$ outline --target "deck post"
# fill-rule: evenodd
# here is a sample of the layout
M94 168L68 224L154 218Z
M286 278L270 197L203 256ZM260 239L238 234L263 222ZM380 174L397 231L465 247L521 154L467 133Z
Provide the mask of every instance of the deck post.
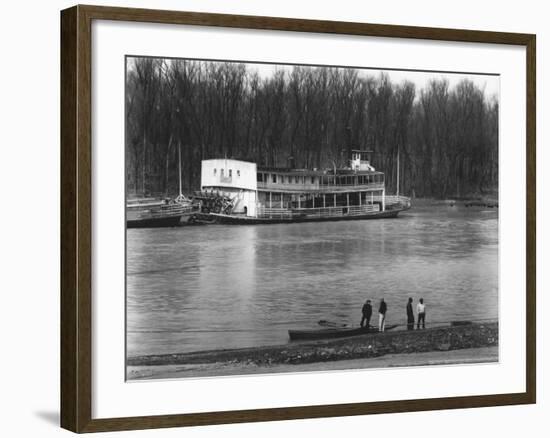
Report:
M312 208L315 208L315 194L312 194Z
M323 194L323 208L327 207L326 206L326 194Z
M301 207L301 194L298 194L298 209L302 208Z
M363 205L362 204L362 199L361 201L362 196L362 192L359 192L359 206Z
M269 207L271 210L272 206L272 192L269 192Z
M385 187L382 191L382 211L385 211Z
M284 193L281 192L280 194L281 200L280 205L282 210L284 207L283 203L284 197Z
M347 206L348 208L350 204L349 203L349 193L347 193Z
M336 207L336 193L334 193L333 196L333 206Z

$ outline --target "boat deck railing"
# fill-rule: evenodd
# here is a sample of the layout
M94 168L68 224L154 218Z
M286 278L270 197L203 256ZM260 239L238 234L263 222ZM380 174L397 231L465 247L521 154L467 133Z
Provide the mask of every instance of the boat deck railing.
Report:
M257 184L257 189L263 191L281 192L286 193L313 193L320 194L325 193L329 194L334 193L361 192L380 190L384 189L384 182L357 184L340 184L336 185L332 184L316 184L284 183L263 182L259 181Z
M305 216L310 217L330 217L353 216L362 215L368 213L372 213L380 211L380 207L379 204L368 204L360 206L344 206L330 207L308 208L274 208L262 207L258 208L258 217L263 218L289 218Z

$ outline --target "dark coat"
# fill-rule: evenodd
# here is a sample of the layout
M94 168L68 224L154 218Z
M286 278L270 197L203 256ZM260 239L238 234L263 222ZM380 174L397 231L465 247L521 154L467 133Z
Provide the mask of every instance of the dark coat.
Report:
M408 322L414 322L414 315L412 303L408 303L406 308L407 314L407 318Z
M379 309L379 313L385 315L387 311L387 306L385 302L386 301L382 302L381 303Z
M362 313L364 317L369 318L372 316L372 306L369 304L364 304L362 308Z

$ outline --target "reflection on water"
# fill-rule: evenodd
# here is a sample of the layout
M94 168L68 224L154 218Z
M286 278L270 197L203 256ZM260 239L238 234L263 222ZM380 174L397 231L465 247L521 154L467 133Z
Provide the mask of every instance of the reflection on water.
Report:
M357 324L360 320L360 310L365 299L371 298L376 306L382 296L388 304L388 323L404 323L406 299L424 297L427 305L428 322L461 319L496 318L498 309L498 212L462 207L430 207L414 208L397 219L249 226L216 225L159 229L129 229L127 235L127 355L168 353L285 343L288 328L306 327L314 328L319 319Z

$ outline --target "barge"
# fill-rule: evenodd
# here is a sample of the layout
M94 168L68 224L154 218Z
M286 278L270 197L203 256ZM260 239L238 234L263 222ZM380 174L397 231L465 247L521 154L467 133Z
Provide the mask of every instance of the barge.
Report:
M168 199L164 200L152 199L136 199L127 201L126 210L126 220L127 228L145 228L174 227L179 226L187 221L192 219L195 212L194 207L190 204L180 202Z

